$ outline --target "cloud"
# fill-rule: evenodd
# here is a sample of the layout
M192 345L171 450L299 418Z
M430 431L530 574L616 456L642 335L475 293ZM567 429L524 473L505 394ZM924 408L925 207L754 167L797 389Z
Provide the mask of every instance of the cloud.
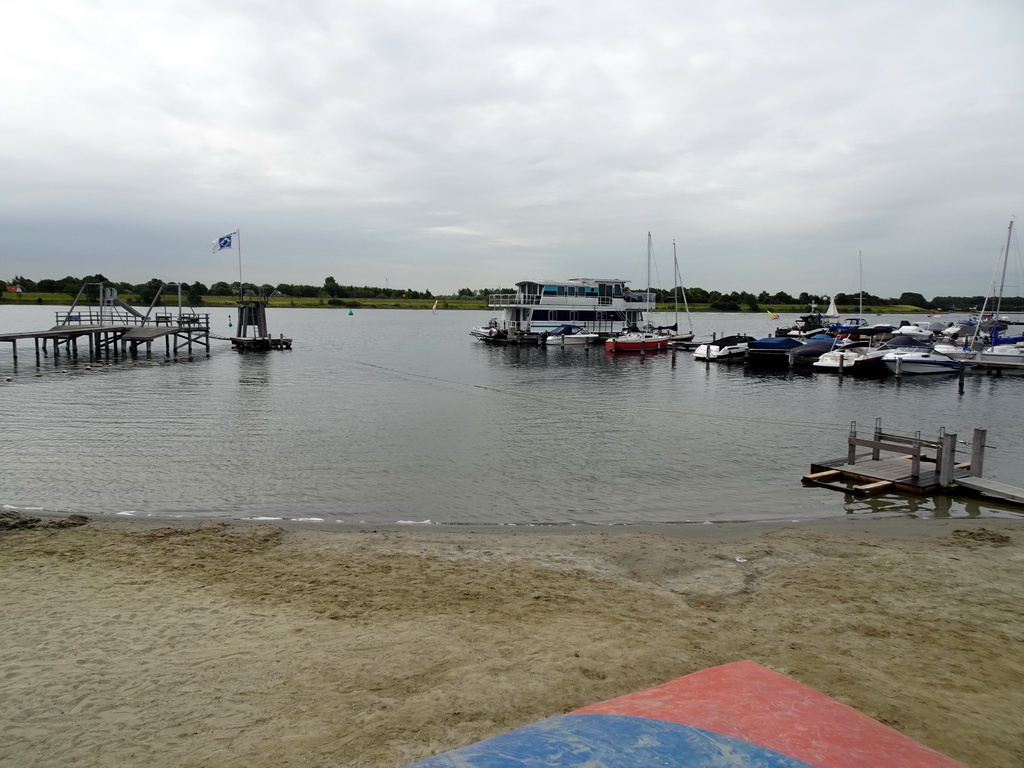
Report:
M825 4L797 0L611 4L604 2L319 2L299 4L53 0L6 9L0 27L0 98L11 107L0 112L0 252L10 272L40 277L101 272L117 279L231 279L205 249L218 232L242 228L249 271L258 281L318 283L329 273L345 284L394 284L446 293L464 286L507 286L528 276L618 275L638 281L648 230L664 254L676 238L687 284L722 290L854 291L853 258L862 250L873 294L983 292L1007 222L1020 200L1022 104L1018 75L1024 56L1013 31L1024 21L1024 8L1001 1Z

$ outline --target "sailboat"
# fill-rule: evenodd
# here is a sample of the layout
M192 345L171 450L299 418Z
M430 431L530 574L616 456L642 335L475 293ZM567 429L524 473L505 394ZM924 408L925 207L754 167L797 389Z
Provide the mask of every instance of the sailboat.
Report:
M667 349L672 337L654 329L649 324L643 329L633 329L607 339L605 343L606 349L612 352L641 352ZM649 231L647 243L647 292L644 296L652 311L657 302L651 300L652 295L650 275L652 254L652 239Z
M1000 338L998 333L1007 326L1000 318L1001 307L1014 221L1010 220L1004 254L999 287L996 297L995 310L986 322L986 304L982 308L981 319L975 331L975 338L984 325L989 326L991 330L990 346L986 346L978 352L978 359L983 362L1000 364L1008 368L1024 367L1024 337Z
M685 289L681 284L681 280L676 253L676 243L673 239L674 280L673 295L675 303L675 325L677 330L678 328L678 319L679 305L677 293L677 289L682 292L683 300L689 328L689 332L678 332L678 330L671 336L671 341L676 342L689 342L694 338L694 334Z
M826 311L823 316L829 318L835 319L840 317L835 301L835 297L832 296L828 307Z

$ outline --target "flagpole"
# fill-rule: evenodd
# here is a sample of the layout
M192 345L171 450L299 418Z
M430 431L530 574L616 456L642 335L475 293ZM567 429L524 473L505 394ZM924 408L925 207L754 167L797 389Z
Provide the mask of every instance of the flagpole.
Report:
M239 302L241 303L243 299L242 267L241 246L240 229L237 229L236 231L239 268Z

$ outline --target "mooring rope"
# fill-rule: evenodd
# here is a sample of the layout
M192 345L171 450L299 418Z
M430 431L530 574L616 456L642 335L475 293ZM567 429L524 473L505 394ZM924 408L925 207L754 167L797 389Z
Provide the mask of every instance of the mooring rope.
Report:
M703 411L638 404L633 403L636 409L650 412L710 418L721 420L811 428L827 431L849 431L849 422L839 423L832 423L817 421L809 422L790 419L778 419ZM448 385L484 390L521 398L559 402L570 400L573 396L546 393L528 392L504 387L464 382L397 369L382 365L359 360L349 360L349 362L403 376Z

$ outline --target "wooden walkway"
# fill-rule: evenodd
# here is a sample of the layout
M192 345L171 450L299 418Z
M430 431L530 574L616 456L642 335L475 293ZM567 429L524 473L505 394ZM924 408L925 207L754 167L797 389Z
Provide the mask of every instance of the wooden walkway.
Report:
M978 477L970 477L957 480L956 486L973 490L984 495L997 497L1020 504L1024 504L1024 489Z
M145 345L147 353L151 353L153 342L164 338L167 355L177 355L179 350L186 347L191 354L194 344L209 350L209 315L176 317L152 324L102 323L83 323L73 321L42 330L0 334L0 342L11 342L14 363L19 363L18 342L28 340L33 341L36 364L40 364L42 357L47 355L49 346L55 359L64 354L72 358L79 357L79 344L84 338L88 343L88 354L92 359L105 354L117 357L123 355L136 356L139 346Z

